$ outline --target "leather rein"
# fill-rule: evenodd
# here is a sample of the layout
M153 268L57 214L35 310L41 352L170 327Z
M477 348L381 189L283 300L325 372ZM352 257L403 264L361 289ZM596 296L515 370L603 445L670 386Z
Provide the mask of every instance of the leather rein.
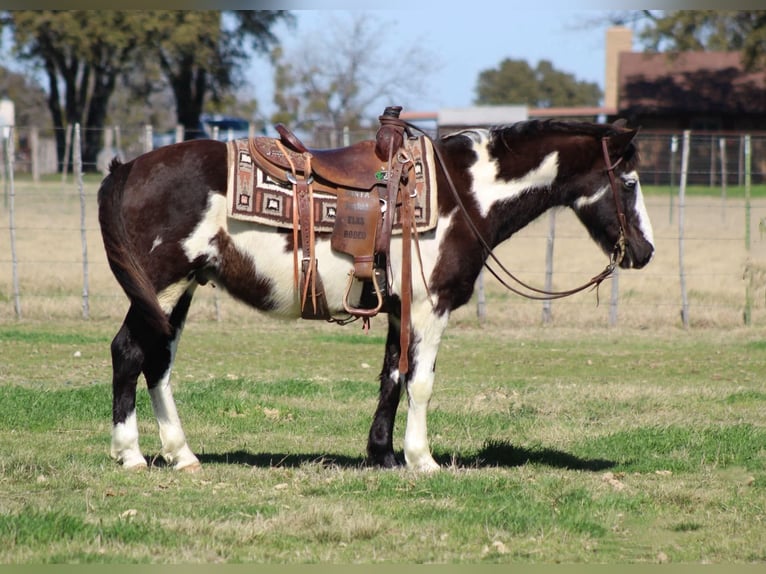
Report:
M614 198L620 231L618 239L611 253L609 262L603 270L581 286L562 291L549 291L531 286L520 279L507 269L497 257L471 218L457 191L440 150L433 141L422 129L400 119L409 128L419 132L431 140L435 154L441 165L449 186L457 205L465 217L470 229L485 251L487 256L484 266L505 288L518 295L533 300L553 300L570 296L592 287L597 290L599 285L613 274L615 270L624 258L626 250L626 219L623 211L618 188L614 171L622 161L622 157L611 164L608 149L608 138L604 136L601 140L602 150L610 185ZM531 293L525 292L518 288L511 285L488 263L490 258L506 276Z

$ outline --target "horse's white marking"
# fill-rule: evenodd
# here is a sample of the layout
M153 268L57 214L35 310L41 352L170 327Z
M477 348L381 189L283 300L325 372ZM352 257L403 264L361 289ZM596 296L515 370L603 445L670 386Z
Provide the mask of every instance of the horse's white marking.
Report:
M161 454L168 464L173 464L176 469L180 469L194 465L199 465L199 461L188 446L177 411L170 384L170 378L183 325L177 329L174 339L169 344L170 358L166 371L156 386L149 389L152 407L158 424L162 447Z
M150 249L149 253L152 253L155 249L157 247L163 243L162 237L158 236L157 236L154 240Z
M635 171L623 175L623 179L633 179L636 181L635 188L635 202L634 207L638 216L639 223L639 227L646 240L654 246L653 230L645 204L638 175ZM654 254L652 253L652 258Z
M190 235L183 241L182 246L189 262L200 256L205 256L212 261L217 260L219 255L217 247L210 241L220 229L225 229L226 223L226 197L216 193L210 193L207 209L204 216Z
M112 433L111 449L110 454L117 461L122 463L124 468L138 468L147 466L146 461L140 450L138 440L139 436L135 409L127 417L123 423L119 423L113 426Z
M599 189L597 192L590 196L582 196L577 198L574 203L574 208L577 210L582 209L588 206L593 205L601 200L611 188L609 184Z
M495 202L511 199L529 190L549 188L558 176L558 152L554 151L545 156L538 167L531 170L519 178L507 181L497 180L497 163L489 158L488 143L483 136L482 141L473 146L480 159L470 169L473 176L475 197L478 202L482 216L486 217Z
M188 290L195 287L197 285L188 279L184 279L168 286L159 293L158 293L157 297L161 308L165 313L170 314L183 294Z
M414 351L414 371L407 387L408 397L408 410L404 441L404 454L408 467L414 470L430 472L440 468L431 455L427 433L427 412L433 388L434 376L434 366L441 338L449 320L449 312L437 316L433 311L429 302L421 300L418 304L413 306L412 320L413 330L419 341Z
M228 229L237 250L249 259L258 275L272 281L274 288L271 295L271 302L276 306L270 311L276 314L286 316L299 316L299 300L294 288L294 260L292 252L281 249L286 237L272 228L231 219L228 223ZM331 250L330 240L316 240L315 245L315 254L327 301L332 312L343 313L342 301L347 284L348 272L353 268L352 257ZM361 292L361 283L355 281L349 299L352 304L359 299ZM299 264L303 253L298 252Z

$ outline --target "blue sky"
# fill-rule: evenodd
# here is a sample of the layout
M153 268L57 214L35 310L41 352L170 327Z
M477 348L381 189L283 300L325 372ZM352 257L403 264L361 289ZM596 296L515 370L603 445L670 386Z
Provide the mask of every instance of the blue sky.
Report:
M422 42L442 60L430 77L425 96L407 104L410 111L434 111L446 107L464 107L472 105L477 77L482 70L496 67L505 58L527 60L533 67L541 59L550 60L556 69L573 74L577 79L598 83L603 91L605 55L604 47L607 24L602 21L610 12L604 10L568 8L547 4L538 9L518 6L508 2L491 8L480 5L474 10L395 9L365 13L390 24L399 36L391 46L401 46L409 40ZM343 11L313 10L296 10L297 26L293 31L280 26L276 30L287 52L301 42L301 35L321 33ZM258 79L252 88L262 110L267 116L272 110L271 68L264 58L256 58L253 64L253 77ZM392 27L385 26L386 34L391 34Z

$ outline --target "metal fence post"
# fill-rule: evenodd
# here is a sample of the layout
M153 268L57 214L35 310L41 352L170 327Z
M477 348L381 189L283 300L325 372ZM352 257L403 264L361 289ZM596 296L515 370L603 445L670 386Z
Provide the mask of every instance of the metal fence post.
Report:
M687 179L690 148L690 131L686 129L683 133L682 156L681 179L679 191L678 229L679 235L679 267L681 291L682 302L681 317L684 328L689 328L689 321L688 300L686 286L686 279L684 267L684 256L685 196Z
M86 224L86 206L83 180L82 157L81 134L80 124L76 123L74 127L73 158L73 170L79 193L81 213L81 236L83 267L82 311L84 320L89 318L89 275Z

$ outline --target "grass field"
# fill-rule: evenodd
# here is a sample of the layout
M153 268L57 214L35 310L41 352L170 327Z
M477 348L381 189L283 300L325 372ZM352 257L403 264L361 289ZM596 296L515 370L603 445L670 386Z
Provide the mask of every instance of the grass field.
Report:
M82 320L82 268L78 198L70 186L21 182L16 192L17 242L23 318L14 317L7 227L0 232L0 563L358 562L523 563L766 563L766 333L766 244L758 224L766 218L766 199L755 199L750 207L751 246L744 245L744 201L691 194L686 208L685 267L690 305L690 329L681 328L677 209L661 189L647 199L658 245L656 258L644 271L619 273L619 324L608 328L610 285L593 292L553 303L553 324L540 326L540 303L521 300L487 280L487 320L479 325L473 303L455 313L442 346L428 427L435 456L445 469L432 477L364 467L366 436L375 404L385 331L383 318L374 318L370 336L356 327L267 320L212 289L200 289L178 356L173 385L189 442L205 466L197 475L180 474L156 462L147 473L126 473L108 458L111 423L109 343L127 307L106 266L95 220L95 183L86 185L90 320ZM564 212L557 216L554 287L570 287L597 273L606 262L574 219ZM497 251L502 260L524 278L541 285L548 220L543 217ZM139 392L139 423L144 451L154 458L160 447L146 391ZM751 325L743 327L743 309L748 293L752 304ZM401 448L403 423L396 428L395 448Z
M375 402L383 336L304 323L288 328L266 320L232 328L208 321L190 325L180 350L173 386L189 440L204 464L202 472L189 476L156 463L148 472L126 473L108 458L110 425L109 342L114 325L94 321L0 326L0 412L0 562L258 562L633 563L745 563L766 561L766 391L766 339L751 329L697 332L617 330L515 329L499 325L454 328L444 340L429 423L435 457L445 468L433 477L364 467L366 434ZM139 417L144 451L153 458L160 446L145 390L139 394ZM395 445L400 448L403 426L398 424Z

